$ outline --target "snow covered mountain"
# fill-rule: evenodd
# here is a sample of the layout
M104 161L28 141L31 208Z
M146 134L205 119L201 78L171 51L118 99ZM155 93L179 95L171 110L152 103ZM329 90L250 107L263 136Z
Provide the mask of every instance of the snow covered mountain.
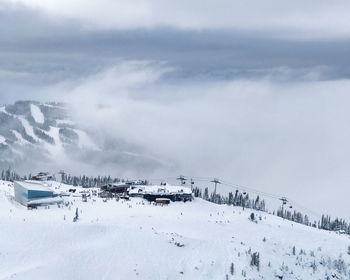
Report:
M111 166L116 167L121 166L126 169L131 166L141 168L152 168L160 164L156 160L146 156L135 147L130 147L126 143L122 143L116 139L103 139L103 141L97 142L94 131L87 131L88 124L83 128L75 123L70 115L68 107L61 103L42 103L34 101L18 101L13 104L0 106L0 168L7 168L10 166L19 171L25 171L37 169L41 170L44 162L46 170L56 170L62 168L72 168L79 163L80 170L90 168L90 170L94 168L99 167L105 171L105 166Z
M0 107L0 145L1 161L2 165L13 164L24 160L29 157L33 159L40 157L47 158L54 157L66 152L74 147L84 149L82 148L98 150L98 148L87 134L82 130L77 128L70 119L66 109L63 104L55 103L42 103L31 101L19 101L10 105Z
M88 201L83 203L80 192L84 190L78 187L76 193L64 198L66 204L61 207L54 206L32 210L28 210L13 200L13 184L0 180L0 279L192 279L282 279L286 280L343 279L350 279L350 241L349 236L317 229L288 221L266 213L238 207L213 204L197 198L192 202L174 202L167 206L156 206L147 202L141 198L133 198L129 201L105 200L94 195L95 189L83 189L88 192ZM66 191L73 186L52 182L51 188L57 192ZM77 222L73 222L77 208L79 217ZM255 218L251 220L252 212Z

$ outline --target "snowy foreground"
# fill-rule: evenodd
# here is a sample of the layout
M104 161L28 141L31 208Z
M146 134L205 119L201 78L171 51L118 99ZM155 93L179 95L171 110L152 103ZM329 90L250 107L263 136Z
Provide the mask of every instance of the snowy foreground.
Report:
M12 183L0 181L0 279L202 279L350 279L350 256L347 252L350 241L348 236L320 230L293 223L261 212L255 212L257 223L249 221L252 210L213 204L196 198L193 202L174 202L167 206L154 206L140 198L133 198L129 201L104 200L95 196L84 203L77 193L72 196L63 198L69 206L45 208L30 210L14 201ZM260 253L260 268L251 265L252 255L256 252ZM64 190L73 187L54 182L53 187L57 191ZM78 207L79 217L78 222L72 222ZM232 276L231 272L232 263L234 269Z

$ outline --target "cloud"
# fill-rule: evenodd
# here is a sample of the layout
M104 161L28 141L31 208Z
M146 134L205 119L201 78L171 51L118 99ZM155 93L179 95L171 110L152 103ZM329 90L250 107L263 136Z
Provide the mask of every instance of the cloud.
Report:
M220 177L243 185L254 186L261 190L287 196L318 211L328 211L334 214L341 215L348 211L346 200L349 177L347 169L350 157L348 124L350 120L348 109L350 80L324 81L307 80L298 82L278 81L269 78L210 81L196 81L187 84L169 82L165 77L170 70L164 65L153 62L142 62L132 61L123 63L72 85L65 84L66 100L71 104L74 117L78 123L93 132L102 144L106 137L117 143L126 143L138 149L136 153L151 158L158 159L161 165L143 173L137 168L129 170L128 176L158 177L175 176L182 173L202 177ZM339 206L341 200L344 204L335 210L325 205L336 192ZM59 92L63 88L55 88Z
M160 24L153 28L119 29L84 28L82 22L60 16L50 16L38 8L31 8L21 4L10 4L6 1L0 10L0 60L1 64L0 87L12 95L22 92L21 87L58 83L67 79L79 79L117 64L122 60L146 60L163 61L177 70L170 73L167 78L183 82L187 80L205 80L259 78L269 75L274 79L287 80L323 80L350 78L350 68L346 62L350 59L349 40L339 38L328 41L291 41L271 37L271 30L259 31L223 28L213 29L181 29ZM288 35L292 32L283 32Z
M96 166L105 172L125 172L119 168L124 158L115 158L114 150L145 159L155 160L159 163L142 169L143 160L127 175L139 177L153 172L154 176L176 175L183 173L209 177L221 177L239 183L254 186L264 190L289 196L316 209L326 209L335 214L350 213L346 200L349 177L346 168L349 164L348 102L350 69L348 65L350 24L347 13L350 4L346 1L298 1L283 2L275 0L261 1L160 1L150 0L133 2L120 0L82 1L25 0L17 1L0 1L0 62L0 95L2 102L12 102L17 99L63 100L69 102L76 121L94 134L98 144L105 147L107 167L100 160ZM332 199L338 199L339 210L332 209L325 204ZM74 170L91 170L85 165L74 165ZM94 155L90 155L90 162L94 161Z
M42 11L55 20L69 19L81 22L85 27L95 29L147 29L161 27L168 27L179 29L201 30L206 29L232 29L246 31L257 31L275 34L275 37L302 40L338 38L345 38L349 36L350 24L347 13L350 3L345 0L338 0L331 3L327 1L303 1L299 0L286 2L275 0L260 1L252 0L242 2L225 0L217 1L183 0L177 1L165 0L161 1L155 0L140 1L112 0L89 1L77 0L72 1L64 0L59 1L51 0L3 0L3 2L20 3Z

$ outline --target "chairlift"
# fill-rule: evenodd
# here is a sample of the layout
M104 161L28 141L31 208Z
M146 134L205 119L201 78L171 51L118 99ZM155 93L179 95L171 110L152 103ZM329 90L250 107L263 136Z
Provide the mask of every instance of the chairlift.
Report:
M292 204L291 206L290 204L289 208L293 208Z
M246 195L248 193L244 192L243 191L243 195Z

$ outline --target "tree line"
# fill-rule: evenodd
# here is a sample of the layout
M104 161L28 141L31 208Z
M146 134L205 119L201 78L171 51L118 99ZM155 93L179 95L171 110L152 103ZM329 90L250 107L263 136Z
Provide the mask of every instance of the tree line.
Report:
M252 199L248 193L237 190L234 193L230 192L227 196L212 192L210 193L207 187L203 190L197 187L192 188L194 196L216 204L224 204L232 206L236 206L259 211L267 212L266 204L265 201L258 196ZM280 217L294 222L321 229L331 231L342 231L342 232L350 235L350 224L343 219L337 218L333 219L328 215L322 215L321 220L311 222L308 216L299 212L294 210L292 211L280 208L275 212L274 210L271 214L276 215ZM81 186L85 188L98 187L111 183L125 182L125 180L118 178L113 178L110 176L96 176L96 177L84 175L78 176L62 173L61 176L61 182L65 184L76 186ZM31 174L22 176L9 168L7 169L3 169L1 173L1 180L8 181L25 180L33 178ZM144 181L146 185L149 182Z
M216 204L224 204L234 206L238 206L242 207L266 212L267 210L265 205L265 201L260 199L259 195L254 199L250 198L248 193L244 192L243 193L236 190L234 194L231 192L226 196L220 194L214 193L209 193L207 186L204 190L204 193L199 187L193 187L193 193L195 197L198 197Z
M209 192L208 188L205 188L203 193L201 188L196 187L192 189L195 197L198 197L216 204L223 204L242 207L259 211L268 212L266 206L265 201L258 196L254 199L250 199L249 194L245 192L239 192L237 189L234 194L231 192L226 196L218 194L210 193ZM295 210L292 211L283 209L281 207L275 212L274 210L271 214L276 215L282 218L298 223L308 226L325 230L331 231L335 231L345 233L350 235L350 224L343 219L337 218L333 219L328 215L322 215L321 220L312 222L307 215Z
M76 186L81 186L85 188L100 187L107 184L114 183L124 182L125 181L119 178L113 178L110 176L97 176L95 177L83 175L81 176L73 176L69 174L63 173L61 175L61 182L65 184Z

